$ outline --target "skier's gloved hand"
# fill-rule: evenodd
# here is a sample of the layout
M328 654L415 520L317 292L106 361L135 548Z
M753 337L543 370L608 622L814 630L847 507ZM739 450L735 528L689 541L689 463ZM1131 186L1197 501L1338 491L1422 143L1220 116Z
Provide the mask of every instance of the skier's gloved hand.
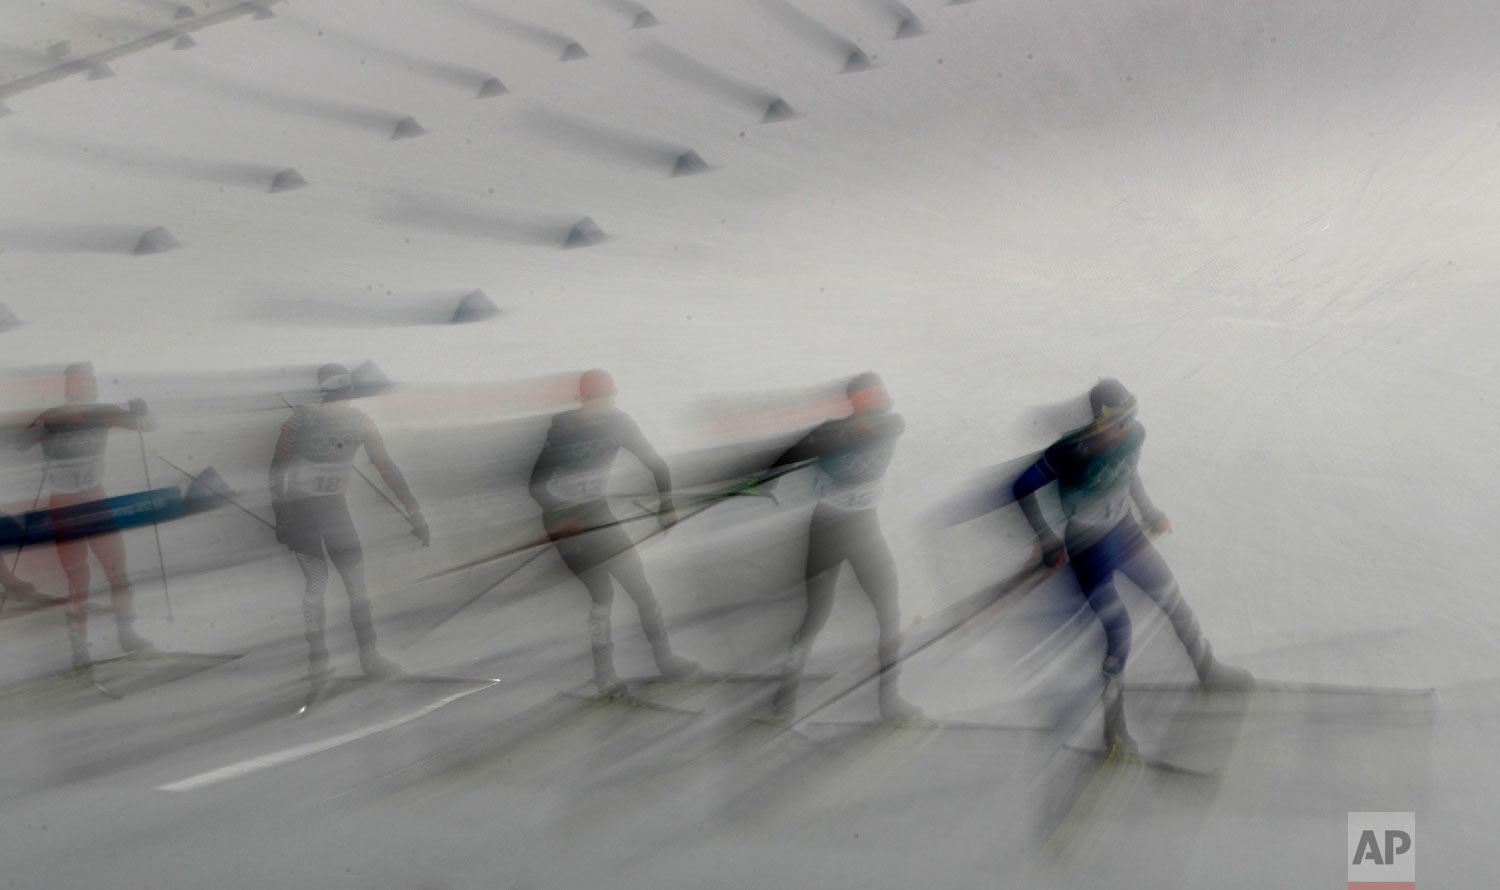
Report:
M1058 568L1066 561L1066 550L1063 542L1054 536L1049 535L1038 539L1043 565L1048 568Z
M1158 511L1142 516L1144 524L1152 536L1160 536L1169 533L1172 529L1171 524L1163 512Z
M412 526L412 533L420 542L423 547L430 546L431 535L429 527L423 515L420 510L410 512L409 516Z

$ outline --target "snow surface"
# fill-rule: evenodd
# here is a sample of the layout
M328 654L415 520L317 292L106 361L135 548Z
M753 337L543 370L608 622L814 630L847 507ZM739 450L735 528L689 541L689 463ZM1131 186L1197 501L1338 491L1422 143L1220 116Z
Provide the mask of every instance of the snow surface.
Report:
M701 411L879 369L908 423L883 505L908 617L932 613L968 589L957 581L1004 558L974 544L935 561L921 516L978 469L1044 446L1060 430L1052 406L1113 375L1137 392L1150 435L1141 474L1176 529L1160 546L1220 655L1269 678L1438 689L1437 718L1417 760L1400 759L1332 788L1360 799L1329 797L1297 780L1338 749L1325 726L1267 760L1193 826L1199 849L1169 876L1122 860L1110 886L1289 886L1337 880L1346 810L1418 810L1424 885L1481 882L1497 772L1489 755L1500 666L1495 441L1496 232L1500 230L1500 13L1492 2L1047 3L909 3L925 33L897 41L895 6L840 0L777 3L652 0L659 27L632 29L631 3L326 0L196 31L193 50L160 47L115 61L111 80L75 77L7 98L1 125L0 299L24 324L5 335L6 362L19 369L91 358L109 399L146 395L164 417L153 450L180 462L212 463L246 491L256 490L280 413L185 408L256 374L286 382L322 361L372 359L402 384L503 382L598 366L615 373L621 402L667 455L705 445ZM716 837L699 850L665 847L656 879L673 886L825 886L974 885L1070 887L1090 880L1065 873L1012 879L1004 862L934 860L922 850L1010 835L981 754L962 755L979 784L907 782L882 803L894 821L910 799L936 795L963 830L928 822L901 827L910 869L877 868L859 852L787 836ZM294 568L264 557L175 581L184 616L169 626L143 604L143 627L186 648L230 647L294 632L293 597L242 607L216 593L298 586ZM391 548L378 556L377 596L476 552L506 493L471 494L434 505L435 548L414 552L372 499L360 525ZM374 403L418 495L443 488L443 453L514 445L499 462L527 463L536 432L432 441L433 428ZM727 545L686 529L644 557L667 607L704 595L672 586L704 577L693 549ZM911 668L911 696L971 709L1003 679ZM585 886L568 877L621 860L609 843L525 886ZM830 633L851 644L871 631L856 593L842 590ZM1184 827L1182 810L1131 827L1141 859ZM461 297L481 289L501 311L481 324L443 324ZM140 456L119 435L109 464L113 489L135 487ZM566 231L586 216L608 236L597 245L563 249ZM161 254L134 255L140 235L161 225L181 244ZM35 464L6 476L6 500L28 502ZM673 178L673 159L691 148L711 169ZM27 660L61 649L60 634L22 641ZM779 95L798 116L762 124L763 102ZM847 45L863 48L875 66L842 74ZM791 547L785 523L758 512L764 535ZM308 186L271 193L273 176L297 169ZM687 76L676 52L711 67L722 79ZM134 536L132 565L155 562L150 539ZM426 134L391 139L406 116ZM477 97L490 76L509 92ZM568 41L588 57L560 62ZM241 607L258 630L230 624Z

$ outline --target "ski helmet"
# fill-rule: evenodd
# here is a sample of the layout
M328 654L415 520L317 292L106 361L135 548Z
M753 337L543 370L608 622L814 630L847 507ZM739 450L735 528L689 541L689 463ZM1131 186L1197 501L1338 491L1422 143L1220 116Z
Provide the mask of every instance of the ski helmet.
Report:
M97 400L98 389L93 366L89 361L68 364L64 372L65 401L74 404L91 403Z
M1117 379L1105 378L1098 381L1089 392L1089 404L1095 420L1112 419L1135 414L1136 406L1136 399Z
M596 400L610 397L616 394L616 388L612 377L608 372L597 368L584 372L581 376L579 382L579 397L584 401Z
M352 375L344 365L336 363L329 363L320 367L317 375L320 390L324 393L325 398L333 398L346 397L352 393L353 385Z
M861 373L850 379L846 386L846 394L856 414L888 408L890 404L890 398L884 387L882 378L872 370Z

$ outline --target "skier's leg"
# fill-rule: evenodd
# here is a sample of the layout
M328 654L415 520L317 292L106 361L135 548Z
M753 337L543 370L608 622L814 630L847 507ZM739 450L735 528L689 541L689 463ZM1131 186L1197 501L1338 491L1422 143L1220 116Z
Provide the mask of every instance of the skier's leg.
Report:
M1103 695L1104 713L1104 743L1106 748L1112 750L1118 745L1133 745L1126 729L1121 677L1130 652L1132 631L1129 615L1113 583L1107 581L1086 592L1088 601L1104 627L1106 636L1106 654L1101 668L1104 685Z
M920 710L900 697L897 690L899 671L899 649L901 641L897 575L895 562L872 509L869 516L849 525L851 550L849 560L856 577L875 610L879 631L877 650L880 668L879 681L879 702L883 717L888 720L911 720L921 715Z
M607 694L617 690L619 684L612 657L611 613L614 590L609 574L602 565L610 555L602 551L590 534L555 540L555 545L564 562L585 586L591 601L588 621L590 644L596 684L600 692Z
M338 572L343 583L348 600L351 625L355 635L362 672L370 679L381 679L402 673L400 667L379 653L365 576L362 546L343 496L327 496L310 500L316 511L317 527L330 561Z
M356 639L362 672L371 679L380 679L401 673L400 667L379 652L366 583L362 549L342 547L335 549L330 540L329 557L341 577L349 602L350 620Z
M1106 648L1101 670L1103 678L1104 734L1105 747L1112 750L1119 744L1132 744L1125 726L1123 695L1120 679L1130 653L1132 632L1129 615L1113 583L1113 577L1121 562L1120 537L1113 532L1079 552L1070 554L1070 562L1089 604L1105 630Z
M128 652L144 651L153 648L150 642L138 634L134 628L135 617L132 590L129 582L122 536L115 532L92 536L88 540L89 546L104 571L110 585L119 641L123 649Z
M847 556L836 532L836 524L816 509L810 526L805 571L805 609L803 618L793 635L782 668L781 683L771 705L773 712L783 717L790 717L795 707L796 696L801 674L814 640L825 624L830 613L840 567Z
M55 542L56 551L67 582L68 594L66 613L67 630L73 668L87 667L91 662L87 644L87 604L89 585L88 549L86 540L76 539Z
M1104 714L1104 746L1111 755L1120 756L1128 756L1136 752L1136 746L1126 727L1124 708L1122 682L1119 675L1105 673L1101 698Z
M308 644L309 658L308 678L316 682L321 680L328 674L328 654L325 638L325 607L324 596L328 575L328 564L323 555L297 551L295 555L299 566L304 575L305 585L302 601L305 638Z
M654 660L661 674L666 677L686 677L700 668L695 661L673 654L664 627L659 604L646 577L642 563L629 537L616 527L605 530L606 547L616 554L604 564L604 569L635 603L644 634L651 648Z
M601 568L595 568L579 576L590 596L591 602L589 614L589 635L596 685L601 693L610 693L620 686L613 662L611 617L614 592L613 585L608 573Z
M1247 672L1219 663L1213 655L1211 646L1202 632L1194 612L1181 595L1177 581L1163 559L1151 543L1141 536L1123 570L1127 577L1147 594L1165 614L1186 651L1202 684L1233 685L1248 683L1251 679Z

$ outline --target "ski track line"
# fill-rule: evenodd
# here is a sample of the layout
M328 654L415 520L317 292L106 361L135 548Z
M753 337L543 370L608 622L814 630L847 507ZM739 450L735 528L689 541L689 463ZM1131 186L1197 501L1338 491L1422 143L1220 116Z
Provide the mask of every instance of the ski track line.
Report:
M499 681L475 681L484 684L475 688L451 694L410 713L325 739L300 745L241 761L160 786L158 790L177 792L192 791L289 763L384 732L419 719L459 699L492 687Z

